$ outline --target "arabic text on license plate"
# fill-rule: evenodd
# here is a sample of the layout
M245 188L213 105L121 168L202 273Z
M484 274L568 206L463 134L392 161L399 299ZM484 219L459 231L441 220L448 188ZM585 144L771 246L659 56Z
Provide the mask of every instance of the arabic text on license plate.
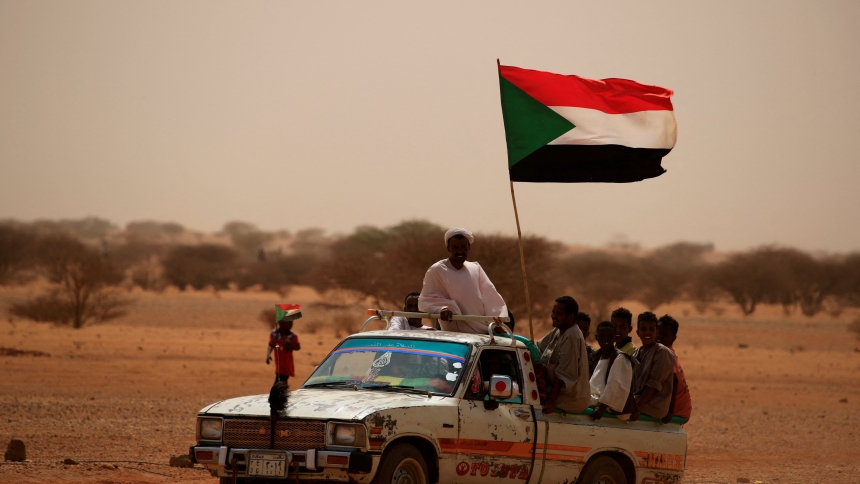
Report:
M254 476L277 477L285 477L285 472L287 465L287 458L286 453L276 453L250 452L247 468L247 476Z

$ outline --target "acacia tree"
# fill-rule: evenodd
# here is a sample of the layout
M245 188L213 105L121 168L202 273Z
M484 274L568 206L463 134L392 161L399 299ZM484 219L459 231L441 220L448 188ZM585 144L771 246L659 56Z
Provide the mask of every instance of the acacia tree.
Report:
M646 305L649 310L655 310L658 306L671 303L681 297L686 292L691 294L691 286L697 275L705 265L703 254L712 250L712 246L684 242L680 242L659 248L642 259L637 260L633 270L637 283L634 292L636 299Z
M28 231L14 226L10 224L2 224L0 227L0 284L4 284L14 277L19 271L32 267L33 263L33 256L31 248L35 241L35 237Z
M126 314L125 308L131 301L120 296L116 290L110 287L120 282L123 276L106 258L75 240L66 236L48 236L38 244L38 264L54 287L45 294L24 302L13 304L9 310L12 314L40 321L47 321L70 325L74 328L82 328L86 323L106 321Z
M211 285L217 290L228 288L230 283L238 280L239 272L238 253L230 247L214 244L201 244L196 246L177 246L169 252L163 262L165 279L180 288L191 287L198 290Z
M566 284L582 308L586 309L593 319L599 321L605 319L609 314L611 306L631 297L634 293L634 289L636 282L637 265L632 256L624 255L616 255L603 252L595 251L572 255L561 261Z

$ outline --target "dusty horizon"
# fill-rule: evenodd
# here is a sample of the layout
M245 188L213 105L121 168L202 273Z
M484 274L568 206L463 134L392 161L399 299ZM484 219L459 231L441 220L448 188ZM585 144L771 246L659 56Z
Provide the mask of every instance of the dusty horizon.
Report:
M508 183L496 63L594 78L623 77L672 89L679 132L676 148L664 159L665 175L635 184L515 184L523 231L574 245L601 246L622 238L652 248L680 240L714 244L718 250L742 250L774 243L810 251L847 252L860 250L859 138L860 74L860 4L848 1L802 4L755 2L573 5L562 1L528 6L512 3L405 5L392 2L332 7L314 4L205 2L200 1L136 3L5 1L0 2L0 177L0 219L74 219L98 215L122 226L133 220L174 221L195 230L214 232L230 220L245 220L267 231L319 227L330 233L346 233L361 225L389 226L410 218L512 235L516 233Z

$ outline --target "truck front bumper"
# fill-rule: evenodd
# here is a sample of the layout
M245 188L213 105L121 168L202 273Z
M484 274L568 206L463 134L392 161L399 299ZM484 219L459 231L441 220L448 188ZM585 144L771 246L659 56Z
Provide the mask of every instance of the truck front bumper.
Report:
M297 467L299 478L318 479L324 475L326 479L348 480L367 475L373 471L378 463L379 456L359 451L333 451L311 449L302 451L277 451L287 453L287 473L290 477L295 476ZM192 461L200 464L207 468L213 476L224 477L246 477L246 473L249 451L267 451L271 449L245 449L216 446L198 445L190 447L189 452Z

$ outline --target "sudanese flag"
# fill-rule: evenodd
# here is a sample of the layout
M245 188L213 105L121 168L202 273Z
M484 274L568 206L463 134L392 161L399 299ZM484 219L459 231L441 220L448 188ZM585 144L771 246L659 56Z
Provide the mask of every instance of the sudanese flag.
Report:
M500 92L511 182L603 182L626 183L656 177L664 173L661 162L675 145L677 128L671 101L672 91L661 87L640 84L626 79L609 79L597 80L499 65Z

